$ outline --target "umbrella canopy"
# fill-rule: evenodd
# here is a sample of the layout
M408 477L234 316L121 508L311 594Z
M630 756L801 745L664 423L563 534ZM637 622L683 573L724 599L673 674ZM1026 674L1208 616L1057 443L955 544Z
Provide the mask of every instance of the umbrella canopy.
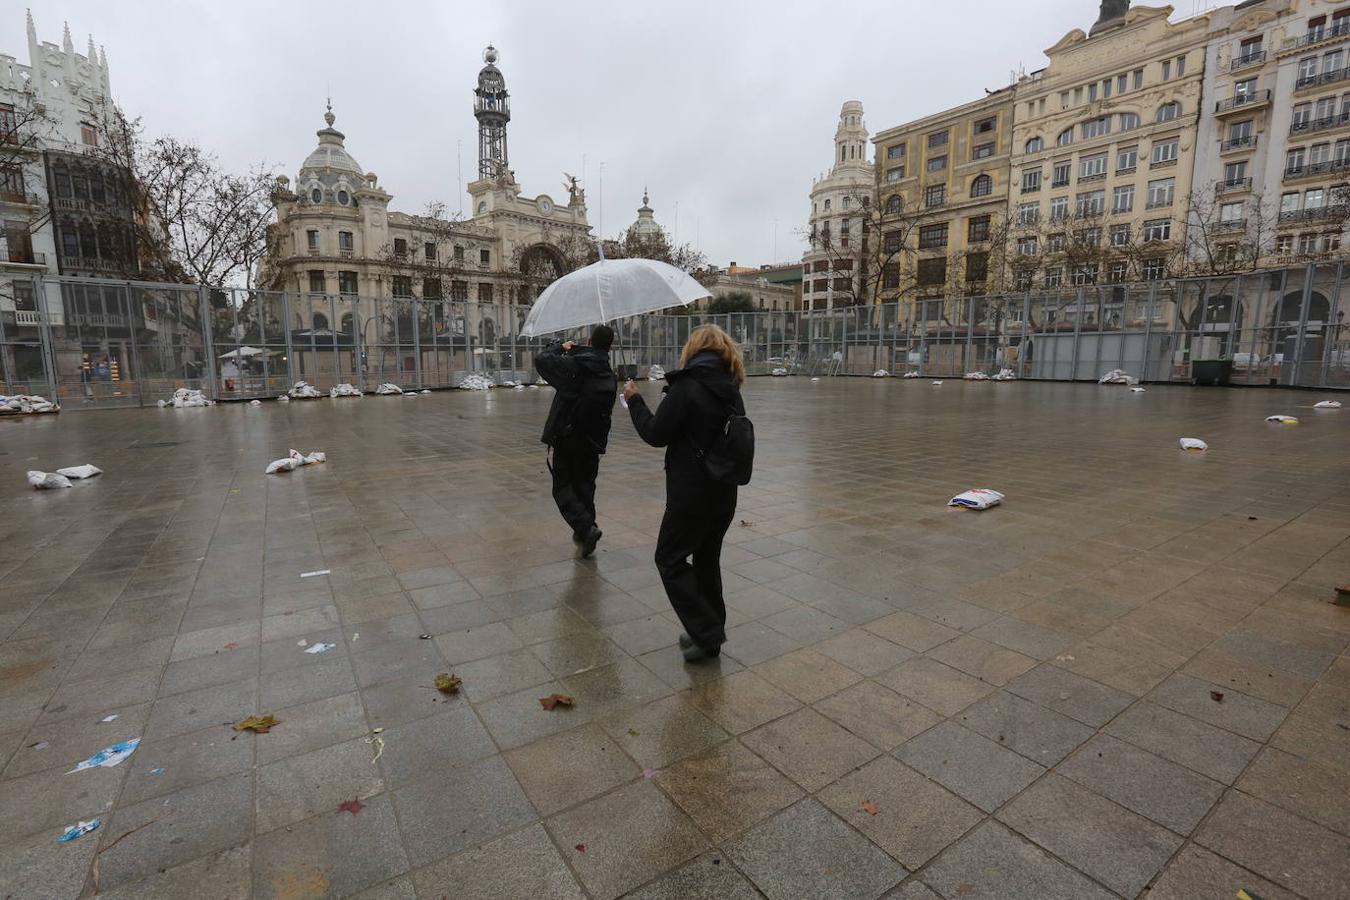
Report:
M220 355L219 359L226 359L248 357L259 355L267 352L265 350L249 346L241 346L235 350Z
M528 337L596 324L677 306L684 306L711 295L709 291L685 272L668 264L648 259L630 258L615 260L602 260L567 274L547 287L533 304L521 333Z

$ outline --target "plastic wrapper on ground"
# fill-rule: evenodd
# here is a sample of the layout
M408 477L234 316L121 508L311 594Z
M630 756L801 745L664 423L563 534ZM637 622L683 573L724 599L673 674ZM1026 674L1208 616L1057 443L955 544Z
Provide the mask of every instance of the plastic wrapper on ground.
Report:
M1102 376L1099 380L1099 384L1115 384L1136 385L1139 383L1138 379L1131 376L1122 369L1114 369Z
M405 392L397 385L392 383L381 383L376 389L374 393L378 395L401 395Z
M982 488L968 490L957 495L949 501L948 506L982 510L1001 504L1006 495L991 489Z
M779 367L775 368L771 371L771 375L777 377L781 377L786 376L788 372L786 368Z
M661 380L665 378L666 372L660 365L653 365L649 367L647 375L648 380L653 381Z
M1285 425L1295 425L1299 424L1299 419L1293 416L1282 414L1277 414L1266 417L1265 421L1271 423Z
M889 372L884 369L877 369L871 376L875 378L880 378L889 377Z
M1320 401L1314 404L1315 409L1342 409L1342 402L1334 400L1326 400L1324 401Z
M963 377L963 380L980 381L984 381L991 380L989 376L983 372L978 371L966 373Z
M1192 451L1205 451L1209 448L1206 442L1197 438L1184 437L1180 439L1180 445L1183 450Z
M267 466L265 474L275 474L292 471L299 467L313 464L326 462L326 456L323 452L315 451L309 454L304 454L292 448L287 457L273 461Z
M1003 382L1017 380L1018 376L1014 370L1010 368L1002 368L998 373L990 377L990 380Z
M39 395L0 395L0 415L40 414L59 411L59 405Z
M76 479L83 479L93 477L102 474L102 470L90 464L85 464L76 466L57 469L56 473L67 478Z

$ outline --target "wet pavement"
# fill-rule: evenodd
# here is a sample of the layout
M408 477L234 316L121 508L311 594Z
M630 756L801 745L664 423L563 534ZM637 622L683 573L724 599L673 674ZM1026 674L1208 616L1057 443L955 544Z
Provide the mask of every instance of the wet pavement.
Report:
M729 639L715 665L686 666L651 558L663 500L660 452L641 445L619 416L597 497L605 536L595 560L579 560L549 497L540 431L548 390L75 413L0 425L0 897L723 898L1201 898L1350 897L1350 609L1332 606L1333 586L1350 582L1350 414L1311 410L1320 395L1258 390L904 381L756 379L745 390L760 453L724 553ZM91 462L106 473L66 491L32 492L23 471ZM949 497L972 486L1005 491L1005 505L983 513L946 509ZM262 469L289 448L326 451L328 462L270 477ZM139 737L139 747L119 766L69 772L97 750ZM231 724L259 713L281 720L269 733L235 732ZM442 695L432 684L441 671L464 679L459 695ZM66 827L98 818L97 830L58 844ZM1209 441L1207 455L1179 451L1182 435ZM568 693L575 705L544 710L538 698ZM1270 413L1299 415L1301 426L1266 425Z

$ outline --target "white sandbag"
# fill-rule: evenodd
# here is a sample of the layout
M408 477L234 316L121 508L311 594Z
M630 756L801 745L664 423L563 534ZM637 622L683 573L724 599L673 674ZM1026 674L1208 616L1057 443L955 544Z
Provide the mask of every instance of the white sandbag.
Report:
M170 402L160 401L160 407L171 406L175 408L196 408L214 405L214 401L207 399L201 390L181 388L175 391Z
M778 367L771 370L771 375L775 377L782 377L787 376L788 372L786 368Z
M1145 388L1141 387L1133 386L1128 389L1133 393L1141 393L1145 392Z
M500 386L505 387L513 388L516 386L516 382L512 380L503 380L500 384Z
M526 386L521 384L517 384L512 387L513 391L522 391L526 390Z
M401 395L405 392L398 385L391 383L381 383L374 392L378 395Z
M664 379L666 374L664 368L659 365L653 365L649 367L647 375L648 381L656 381Z
M1192 451L1207 451L1208 447L1206 442L1197 438L1192 438L1184 437L1180 439L1180 445L1183 450Z
M431 390L427 389L423 389L420 393L426 395L424 394L428 394L432 393Z
M981 488L968 490L957 495L949 501L949 506L960 507L981 510L1000 504L1003 500L1005 495L994 490Z
M78 466L56 469L57 474L67 478L80 479L89 478L102 474L102 470L90 464L84 464Z
M254 399L249 401L249 406L260 406L262 401L258 399Z
M0 412L7 414L19 413L26 414L51 412L57 410L59 406L39 395L0 395Z
M963 380L982 381L990 380L990 376L983 372L977 371L967 373L963 376Z
M1314 409L1341 409L1342 405L1341 401L1331 400L1325 400L1314 404Z
M319 451L314 451L309 454L304 454L291 448L289 452L289 457L297 460L299 465L307 465L326 462L326 454Z
M288 472L294 470L298 464L296 460L288 456L284 458L276 460L268 464L264 474L276 474L282 472Z
M315 451L309 454L304 454L291 448L286 458L276 460L269 464L266 469L265 474L274 474L291 471L302 466L326 462L326 456L323 452Z
M69 488L73 486L68 478L62 475L35 470L31 470L27 472L27 482L36 489L50 489Z
M906 373L901 377L909 379L916 379L921 377L920 373L916 371L911 371Z
M935 380L930 383L934 386L940 386L944 383L943 382L942 380Z
M362 392L354 385L347 383L343 383L337 385L330 389L330 398L351 397L359 397L363 396Z
M278 402L289 402L291 398L288 394L284 394L277 397Z
M291 398L308 399L320 398L322 395L317 388L309 384L305 380L300 380L295 383L288 393Z
M810 379L811 383L816 383L820 381L820 377L813 377Z
M464 377L457 387L462 390L489 391L494 385L493 381L488 377L474 373Z
M1008 381L1017 380L1018 376L1014 370L1010 368L1003 368L995 375L989 378L993 381Z
M889 372L884 369L878 369L873 373L872 377L877 378L883 378L889 376Z
M1266 416L1265 422L1287 425L1299 425L1299 419L1292 416L1281 414Z
M1129 375L1122 369L1114 369L1102 376L1099 380L1099 384L1138 384L1138 380Z

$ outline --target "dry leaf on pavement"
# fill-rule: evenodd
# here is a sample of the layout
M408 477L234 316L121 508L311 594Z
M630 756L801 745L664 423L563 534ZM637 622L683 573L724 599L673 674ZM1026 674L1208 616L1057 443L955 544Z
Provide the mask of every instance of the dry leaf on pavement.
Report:
M539 702L545 710L552 710L558 706L573 707L574 701L572 697L564 694L555 693L547 697L540 698Z
M876 816L879 812L879 807L872 801L868 800L863 802L861 805L862 809L871 816Z
M281 722L272 715L268 714L261 716L251 716L235 724L232 728L237 731L243 731L248 730L257 733L266 733Z
M446 673L441 673L436 676L435 681L436 688L443 693L448 694L457 694L462 683L462 679L452 674Z

